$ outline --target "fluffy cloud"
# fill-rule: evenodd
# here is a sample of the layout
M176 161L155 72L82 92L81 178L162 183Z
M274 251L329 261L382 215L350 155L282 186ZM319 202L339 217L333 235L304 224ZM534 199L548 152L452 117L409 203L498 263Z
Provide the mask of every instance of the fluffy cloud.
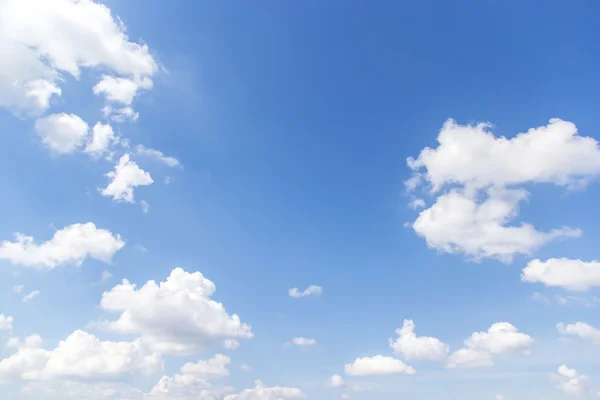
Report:
M527 197L526 191L489 188L486 200L480 202L461 191L453 190L440 196L431 207L421 212L412 227L418 235L424 237L429 247L449 253L463 253L473 259L495 258L508 263L515 254L529 255L536 249L556 238L580 236L581 232L577 229L565 228L556 229L549 232L541 232L527 222L517 226L510 226L506 224L518 214L518 203Z
M92 381L109 381L122 379L128 375L135 374L149 374L154 373L162 369L162 362L158 354L147 352L139 340L131 342L119 342L101 341L93 335L79 330L74 332L66 339L60 342L54 350L46 350L41 348L41 339L37 336L28 337L23 344L16 340L18 348L16 352L0 361L0 381L23 380L50 380L54 379Z
M8 331L12 330L13 326L12 324L14 320L12 316L5 316L5 314L0 314L0 331Z
M437 139L439 144L437 148L424 148L417 159L409 158L407 162L411 169L420 172L424 169L423 175L432 186L432 191L437 192L448 184L459 184L471 189L482 189L490 186L503 187L531 182L545 182L565 186L576 186L582 182L600 173L600 149L596 140L591 137L580 137L574 123L557 119L551 119L548 125L530 129L525 133L521 133L513 138L496 137L490 132L491 124L461 125L450 119L443 126Z
M0 241L0 259L7 260L14 264L43 269L51 269L64 264L72 264L79 265L89 257L104 262L110 262L114 254L120 250L126 244L121 239L120 235L113 235L109 230L99 229L94 224L90 223L70 225L56 232L51 240L35 245L33 237L17 233L15 242Z
M529 335L519 332L517 328L511 324L506 322L500 322L492 325L487 332L475 332L463 343L468 347L454 352L449 356L446 366L449 368L473 368L490 366L494 365L492 355L497 354L519 351L523 354L529 354L531 345L535 342Z
M81 68L92 68L99 67L139 81L154 74L159 67L146 46L130 42L125 32L125 26L121 21L113 17L108 7L89 0L5 0L0 3L0 51L11 63L3 63L0 69L0 107L8 108L18 115L39 115L48 108L52 97L61 95L60 84L65 73L78 79Z
M357 358L353 363L344 365L345 374L353 376L363 376L386 375L398 374L407 375L413 375L416 371L412 367L395 358L378 355L374 357L369 357Z
M38 290L35 290L31 292L23 297L22 301L24 302L28 302L39 296L42 293Z
M567 325L562 322L557 325L557 329L560 334L565 335L577 336L585 340L591 341L597 344L600 344L600 330L595 328L587 323L581 322L577 322L574 324L569 324Z
M362 385L350 384L344 381L342 377L338 375L333 375L329 381L329 385L334 388L342 389L356 392L359 391L363 391L371 389L371 387L366 385Z
M539 282L549 286L561 287L569 290L578 291L586 291L595 286L600 286L600 262L594 261L587 262L575 259L559 258L561 259L554 258L544 261L536 259L529 262L522 272L521 279L525 282Z
M111 180L107 187L99 191L104 196L111 197L116 201L122 201L130 203L134 203L134 195L133 191L135 187L151 185L153 181L149 173L141 169L135 162L131 161L129 155L125 154L120 159L114 170L105 175Z
M527 192L513 186L534 182L546 182L567 187L581 187L600 173L600 150L597 141L591 137L580 137L574 124L554 118L548 125L532 129L513 138L495 137L489 130L490 124L460 125L449 119L440 131L437 148L424 148L417 159L410 158L406 161L415 174L405 183L408 191L416 190L423 182L430 183L431 194L437 194L445 188L450 188L447 192L440 194L433 205L420 213L413 225L415 232L426 239L428 246L447 253L463 253L470 259L495 258L509 263L516 254L530 255L536 249L554 239L562 237L575 237L581 234L580 230L564 227L541 233L532 224L508 225L518 214L518 205L528 196Z
M113 144L118 142L118 138L115 136L113 128L110 125L98 123L92 128L92 135L91 139L87 144L84 150L87 154L88 153L94 157L99 157L103 155L109 148Z
M137 154L143 156L149 157L155 159L160 162L170 167L178 167L182 165L175 157L166 156L160 151L151 148L147 148L143 145L139 145L135 148Z
M78 116L73 114L59 113L61 114L53 114L37 120L35 124L35 129L44 144L53 151L60 154L75 152L82 146L88 134L89 128L88 124Z
M100 306L105 310L122 312L117 320L105 323L105 327L114 332L140 335L143 341L156 351L173 354L190 354L204 350L227 339L251 338L253 334L250 326L241 322L237 314L229 315L222 304L210 299L216 289L214 283L207 279L199 272L189 273L180 268L175 268L165 282L149 281L140 288L126 280L103 294Z
M226 377L230 374L226 366L231 362L228 357L221 355L216 355L209 360L192 363L186 363L181 369L181 374L176 374L172 377L167 376L163 376L147 396L148 399L165 400L194 400L198 399L215 400L220 400L231 389L224 387L214 387L208 380Z
M132 79L103 75L101 79L93 88L94 94L98 95L103 94L108 101L119 103L130 106L139 89L151 89L153 85L152 81L148 78L144 78L137 80L132 80Z
M297 288L292 288L288 290L288 293L290 297L298 298L302 297L313 296L311 295L317 296L321 295L323 291L323 288L319 286L313 285L311 285L303 291L299 291L299 289Z
M267 387L258 379L255 383L255 388L251 389L247 389L237 394L225 396L224 400L277 400L298 399L302 399L305 397L303 392L299 389L295 388L274 386L276 387Z
M316 340L312 338L298 337L294 337L292 340L292 344L300 346L307 346L314 345L318 342Z
M390 339L390 346L396 354L401 355L408 360L425 360L444 361L447 357L449 350L449 346L441 342L439 339L431 337L417 337L415 333L415 323L411 320L405 320L402 328L395 330L398 337L396 340Z
M579 373L573 369L569 369L566 365L561 365L558 369L558 374L550 374L551 380L555 383L556 387L564 393L569 395L573 395L577 396L582 395L586 392L588 377Z

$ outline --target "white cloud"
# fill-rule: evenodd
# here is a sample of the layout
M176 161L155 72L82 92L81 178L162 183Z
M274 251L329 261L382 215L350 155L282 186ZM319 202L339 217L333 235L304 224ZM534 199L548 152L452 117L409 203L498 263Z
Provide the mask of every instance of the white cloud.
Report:
M317 344L316 340L312 338L298 337L294 337L292 340L292 344L300 346L309 346Z
M509 263L515 254L530 255L533 251L552 240L563 237L580 237L581 231L565 227L547 232L539 232L534 226L524 223L512 227L506 224L517 215L519 202L526 198L527 194L524 190L491 189L487 190L487 199L480 203L463 192L452 190L438 197L434 205L420 213L413 226L416 233L425 238L429 247L448 253L463 253L476 261L485 258L495 258Z
M148 213L150 209L150 205L145 200L141 200L140 203L141 208L144 213Z
M119 103L130 106L139 89L151 89L153 85L152 80L146 77L138 80L134 80L126 78L103 75L100 80L93 88L94 94L98 95L103 94L109 102L114 102Z
M223 347L226 349L234 351L238 349L241 345L238 340L232 339L227 339L223 341Z
M52 381L35 381L27 383L21 387L21 393L36 399L53 400L62 400L69 399L80 400L84 399L103 400L145 400L144 393L137 389L129 387L125 384L119 382L101 383L89 383L74 381L50 380Z
M409 206L413 209L423 208L426 207L426 203L423 199L419 198L415 199L413 199L409 204Z
M34 290L22 298L23 302L28 302L39 296L42 293L38 290Z
M113 144L118 142L118 138L115 136L113 128L109 125L106 124L96 123L92 130L92 135L91 139L87 144L83 152L90 154L95 157L101 157L109 148Z
M334 388L342 389L355 392L368 390L371 389L371 386L363 385L350 384L344 381L342 377L338 375L333 375L329 381L329 385Z
M145 146L141 145L137 145L135 149L137 154L143 156L149 157L154 159L170 167L180 167L181 163L176 158L164 155L161 151L150 148L146 148Z
M101 275L101 279L103 282L108 280L112 278L113 276L114 275L110 272L105 270L106 271L103 271Z
M559 390L566 394L578 396L583 395L586 391L588 377L579 373L574 369L569 369L566 365L561 365L558 369L558 374L550 374L551 379Z
M172 354L190 354L204 350L227 339L247 339L253 336L250 326L241 322L237 314L229 315L222 304L210 299L216 289L214 283L207 279L199 272L189 273L180 268L175 268L165 282L149 281L140 288L126 280L103 294L100 306L105 310L123 312L116 321L104 323L107 330L120 333L140 335L144 342L157 351Z
M288 293L290 297L298 298L303 297L305 297L313 295L318 296L322 294L323 290L323 288L319 286L313 285L311 285L303 291L302 292L297 288L293 288L288 290Z
M585 340L588 340L597 344L600 344L600 330L586 323L582 322L577 322L574 324L569 324L567 325L562 322L557 325L557 329L561 335L566 335L577 336Z
M467 347L453 352L448 358L446 365L447 368L471 368L486 367L494 365L492 355L518 351L525 355L529 354L534 341L529 335L519 332L517 328L511 324L506 322L499 322L492 325L487 332L474 332L464 343Z
M483 350L479 350L468 348L464 348L453 352L448 358L446 365L447 368L475 368L492 366L494 365L491 353Z
M504 400L504 396L499 394L496 395L496 400Z
M129 106L117 109L110 106L105 106L102 110L105 118L109 119L116 123L122 124L128 122L134 122L138 120L139 114L133 108Z
M580 137L574 124L553 118L548 125L532 129L513 138L495 137L489 130L490 124L460 125L449 119L440 131L437 148L424 148L417 159L410 158L406 161L414 173L406 183L408 191L414 190L424 182L430 183L431 194L439 194L434 204L420 213L413 225L415 232L426 239L428 246L444 252L465 254L469 259L495 258L509 263L516 254L530 255L534 250L554 239L562 237L575 237L581 234L580 230L564 227L541 233L532 224L509 225L517 215L519 203L527 198L527 192L514 186L535 182L545 182L567 187L581 187L600 173L600 149L596 140L590 137Z
M14 264L43 269L51 269L64 264L72 264L79 265L89 257L107 263L112 259L113 255L126 245L119 235L113 235L109 230L99 229L94 224L90 223L70 225L56 232L52 239L38 245L34 243L33 237L17 233L15 242L0 241L0 259L7 260Z
M386 375L398 374L407 375L413 375L416 371L410 366L395 358L378 355L374 357L368 357L358 358L351 364L347 364L344 366L345 374L353 376L363 376Z
M104 196L111 197L116 201L122 201L130 203L134 203L134 195L133 191L135 187L151 185L153 181L149 173L141 169L135 162L131 161L128 154L124 154L120 159L114 170L105 175L111 180L107 187L99 191Z
M5 316L5 314L0 314L0 331L9 331L13 329L13 325L12 324L14 320L15 319L11 316Z
M551 119L548 125L531 129L512 138L496 137L490 132L491 124L459 125L453 120L446 121L437 138L439 144L437 148L424 148L418 158L407 160L409 167L415 171L422 171L427 180L432 186L432 191L437 192L448 184L459 184L471 189L482 189L490 186L503 187L531 182L545 182L565 186L576 186L600 173L600 149L596 140L591 137L580 137L574 123L557 119Z
M118 342L102 341L90 334L79 330L74 332L66 339L60 342L53 351L41 349L41 338L34 336L28 338L24 344L20 343L16 352L0 361L0 380L45 380L56 379L90 381L109 381L121 379L133 374L152 374L162 369L162 362L158 354L147 352L138 340L131 342Z
M274 386L276 387L267 387L258 379L255 383L255 388L251 389L247 389L237 394L225 396L224 400L276 400L299 399L305 398L304 394L301 390L296 388L282 387Z
M60 154L71 153L77 151L83 144L89 132L89 125L78 116L73 114L59 113L61 114L54 114L38 119L35 124L35 129L45 145L53 151Z
M218 354L206 361L202 360L196 363L187 363L183 365L179 374L175 374L173 377L163 376L147 396L148 399L167 400L194 400L198 399L215 400L220 400L226 392L231 390L227 388L214 387L208 380L226 377L230 374L227 367L230 362L229 357Z
M438 339L431 337L417 337L414 331L416 326L412 320L404 320L403 327L395 331L398 336L397 340L389 339L390 346L396 354L401 355L408 360L426 360L443 361L447 358L449 351L449 346Z
M245 372L249 372L252 371L252 367L247 364L242 364L240 367L241 370Z
M23 291L24 290L24 286L22 285L16 285L18 286L14 286L12 290L13 290L14 293L19 293Z
M545 261L537 259L530 261L522 271L521 280L525 282L538 282L551 287L561 287L569 290L578 291L586 291L593 287L600 286L600 262L596 261L585 262L577 259L558 258L553 258Z
M39 115L49 108L51 96L60 96L61 90L59 86L65 73L78 79L81 68L97 68L112 71L120 75L128 76L137 81L153 75L158 69L157 63L150 54L147 46L130 42L126 34L124 24L112 16L109 8L101 4L88 0L7 0L0 2L0 51L11 63L3 63L0 67L0 107L5 107L19 115Z
M487 332L474 332L471 337L464 342L470 348L477 350L483 350L488 351L493 354L497 354L520 350L525 351L533 345L534 341L529 335L519 332L517 328L511 324L506 322L499 322L492 325Z

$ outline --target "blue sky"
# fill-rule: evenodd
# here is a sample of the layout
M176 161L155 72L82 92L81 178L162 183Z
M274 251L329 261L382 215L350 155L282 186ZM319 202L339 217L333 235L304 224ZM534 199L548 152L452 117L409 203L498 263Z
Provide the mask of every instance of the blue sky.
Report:
M11 399L55 398L210 400L333 399L531 399L596 398L600 392L599 270L595 213L600 165L597 122L600 55L597 51L596 5L589 2L415 2L245 2L132 0L96 2L89 0L10 0L0 6L0 48L9 55L0 65L0 130L5 133L0 168L2 223L0 227L0 332L0 381ZM143 297L141 287L165 281L177 267L187 271L178 287L164 285L165 294ZM218 355L227 357L219 372L185 372L181 366ZM405 319L414 321L416 337L391 348ZM137 285L126 298L111 299L125 279ZM217 287L213 296L201 291L196 270ZM97 348L71 334L77 329L106 344ZM313 295L291 297L289 288L322 287ZM128 168L119 179L106 176L121 160ZM121 357L141 357L140 366L111 360ZM293 345L293 337L315 339L316 345ZM43 345L22 344L33 333L43 338ZM218 313L201 308L216 301L226 308ZM15 232L34 238L29 247L15 239ZM251 327L251 339L235 321L234 314ZM94 152L90 143L110 131L106 139ZM222 341L236 339L241 347L224 349ZM480 363L467 366L462 347ZM422 183L412 190L407 184L416 173ZM111 350L117 342L127 342L127 350ZM70 232L69 240L53 240L62 232ZM225 318L230 325L216 325L212 318ZM40 294L28 301L22 299L35 290ZM252 390L258 378L266 387ZM196 385L182 385L184 375Z

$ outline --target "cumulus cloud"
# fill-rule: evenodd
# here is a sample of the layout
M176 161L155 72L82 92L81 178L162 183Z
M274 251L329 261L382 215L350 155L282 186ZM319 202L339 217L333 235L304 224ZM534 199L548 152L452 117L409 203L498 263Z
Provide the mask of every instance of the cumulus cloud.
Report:
M438 197L435 203L429 208L421 212L412 226L416 233L425 239L429 247L448 253L463 253L472 259L495 258L505 262L510 262L515 254L531 255L534 250L557 238L577 237L581 235L581 230L565 227L546 232L540 232L532 224L507 225L518 213L518 205L528 194L523 190L512 190L491 188L486 192L487 198L481 202L462 191L452 190Z
M552 240L563 237L575 237L581 234L580 230L563 227L544 232L538 231L533 225L526 223L515 225L510 223L519 213L519 204L528 197L527 191L514 187L528 183L551 183L569 188L583 186L600 173L600 149L596 140L590 137L579 136L575 124L553 118L548 125L532 129L513 138L494 137L489 124L459 125L453 120L448 120L439 132L437 148L424 148L417 159L408 158L407 162L414 175L405 183L408 191L414 191L424 183L429 184L430 193L438 196L434 204L420 213L413 225L414 231L425 239L429 246L443 252L465 254L469 259L495 258L509 263L516 254L530 255L536 249Z
M301 291L297 288L292 288L288 290L288 293L290 297L298 298L302 297L313 296L318 296L322 294L323 290L323 288L319 286L313 285L311 285L303 291Z
M82 68L100 68L139 81L151 76L159 69L147 46L129 41L124 24L112 15L108 7L90 0L5 0L0 3L0 52L12 62L0 65L0 105L18 115L39 115L48 109L52 97L61 95L62 91L59 85L64 81L64 76L69 75L78 78Z
M395 341L393 339L389 339L390 346L396 354L401 355L408 360L426 360L443 361L447 358L449 351L449 346L443 343L437 338L423 336L418 338L415 333L415 323L411 320L404 320L403 327L395 331L398 337Z
M88 124L75 114L59 113L61 114L54 114L38 119L35 124L35 130L40 137L44 145L59 154L71 153L76 151L83 145L85 140L88 135L89 128Z
M80 265L89 257L106 263L110 262L114 254L124 247L125 243L119 235L113 235L110 231L103 229L98 229L95 224L90 222L83 224L74 224L57 231L51 239L40 244L34 243L34 238L20 233L15 234L16 239L12 242L6 241L0 242L0 259L7 260L14 264L43 269L51 269L61 265L70 264Z
M122 313L118 319L104 324L105 328L111 331L125 334L140 335L143 342L156 351L167 354L192 354L229 339L248 339L253 337L251 328L248 324L242 323L236 314L229 315L222 304L210 299L216 289L214 283L206 278L199 272L189 273L180 268L175 268L164 282L149 281L140 288L126 280L102 295L101 306L104 310Z
M353 376L364 376L387 375L397 374L406 375L413 375L416 371L412 367L407 365L401 361L392 357L378 355L373 357L369 357L357 358L353 363L344 365L345 374Z
M151 185L153 181L149 173L141 169L135 162L130 160L129 154L125 154L120 159L113 171L106 174L110 181L107 187L100 190L101 195L108 197L112 197L114 201L122 201L130 203L134 203L134 187Z
M12 330L13 326L12 324L14 320L15 319L11 316L5 316L5 314L0 314L0 331L8 331Z
M152 80L146 77L140 79L134 80L126 78L103 75L98 83L93 88L94 94L99 95L103 94L108 101L118 103L130 106L139 89L151 89L153 85Z
M571 369L564 365L561 365L558 369L557 374L550 374L550 379L554 382L557 389L568 395L580 396L584 394L587 390L588 377L579 373L575 369Z
M582 339L590 341L597 344L600 344L600 330L586 323L582 322L577 322L573 324L565 324L562 322L557 324L557 328L558 332L562 335L567 335L580 337Z
M229 358L223 355L218 354L208 360L202 360L195 363L187 363L182 366L180 373L171 376L163 376L146 397L153 400L194 400L198 399L213 400L219 400L232 389L225 387L214 387L208 380L230 376L227 367L230 362Z
M157 353L150 353L144 348L139 340L131 342L119 342L101 341L95 336L83 331L78 330L62 341L58 345L54 350L46 350L41 347L41 338L36 335L27 338L24 343L17 341L17 348L16 352L0 360L0 381L27 380L47 380L58 379L93 382L119 380L133 374L152 374L162 369L162 361Z
M297 388L281 387L277 386L273 387L266 387L260 380L256 380L254 389L246 389L240 393L226 396L223 400L276 400L299 399L305 398L304 392Z
M137 145L135 149L138 155L147 157L152 158L170 167L180 167L181 163L176 158L164 155L161 151L150 148L146 148L145 146L141 145Z
M363 391L371 389L371 386L364 385L350 384L345 381L341 376L337 375L333 375L328 382L331 387L346 390L355 392L359 391Z
M596 261L585 262L577 259L558 258L554 258L544 261L537 259L530 261L522 271L521 280L525 282L538 282L551 287L560 287L574 291L586 291L593 287L600 286L600 262Z
M517 328L511 324L506 322L500 322L492 325L487 332L474 332L464 343L467 348L460 349L452 353L448 358L446 365L449 368L472 368L485 367L494 365L492 355L512 352L520 352L525 355L529 354L534 341L529 335L519 332Z
M87 153L97 158L102 156L110 147L113 143L114 144L118 142L118 137L116 137L113 129L110 125L98 123L92 128L92 135L91 140L89 140L84 150Z

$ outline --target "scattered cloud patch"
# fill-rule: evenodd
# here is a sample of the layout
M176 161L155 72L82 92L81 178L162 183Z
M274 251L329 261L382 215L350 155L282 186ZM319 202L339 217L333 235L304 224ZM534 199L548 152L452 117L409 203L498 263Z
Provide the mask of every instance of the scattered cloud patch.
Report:
M550 378L554 383L557 389L568 395L580 396L584 394L587 390L588 377L579 373L575 369L571 369L564 365L561 365L558 369L557 374L550 374Z
M135 149L138 155L147 157L152 158L170 167L181 167L181 163L176 158L164 155L161 151L150 148L147 148L142 145L137 145Z
M101 196L112 197L114 201L121 202L134 203L134 188L141 186L146 186L151 185L153 181L149 173L141 169L135 162L130 160L129 154L125 154L120 158L119 162L115 165L114 170L106 174L110 181L107 187L100 190Z
M31 292L23 297L23 302L28 302L39 296L42 293L38 290L35 290Z
M365 376L388 375L393 375L397 374L402 375L413 375L416 371L412 367L407 365L401 361L392 357L379 355L372 357L357 358L353 363L344 365L345 374L352 376Z
M586 323L582 322L577 322L573 324L565 324L562 322L557 324L557 328L558 332L562 335L569 336L576 336L582 339L590 341L596 344L600 344L600 330Z
M13 329L13 325L14 319L12 316L5 316L5 314L0 314L0 331L9 331Z
M273 387L267 387L260 380L256 380L254 389L247 389L237 394L225 396L224 400L275 400L300 399L304 399L305 397L304 393L299 388L281 387L277 386Z
M292 288L288 290L288 293L290 297L297 298L311 296L318 296L322 294L323 290L323 288L319 286L313 285L312 285L308 287L303 291L301 291L297 288Z
M545 261L537 259L530 261L522 271L521 280L525 282L536 283L542 283L547 286L552 287L560 287L574 291L588 291L590 288L600 286L600 262L596 261L592 261L588 262L576 259L558 258L553 258Z
M407 360L424 360L443 361L447 358L449 351L449 346L441 342L439 339L431 337L417 337L415 333L415 323L411 320L404 320L403 327L395 331L398 337L394 342L393 338L389 340L390 346L396 354L403 356Z
M81 265L89 257L106 263L110 262L115 253L124 247L125 243L119 235L115 235L107 230L97 228L95 224L90 222L83 224L74 224L57 231L51 239L40 244L36 244L33 237L17 233L13 242L5 241L0 242L0 259L6 260L16 265L44 269L50 269L67 264Z
M54 114L38 119L35 124L35 130L40 137L44 145L57 154L61 154L72 153L80 149L88 135L89 128L88 124L75 114L59 113L61 114Z

